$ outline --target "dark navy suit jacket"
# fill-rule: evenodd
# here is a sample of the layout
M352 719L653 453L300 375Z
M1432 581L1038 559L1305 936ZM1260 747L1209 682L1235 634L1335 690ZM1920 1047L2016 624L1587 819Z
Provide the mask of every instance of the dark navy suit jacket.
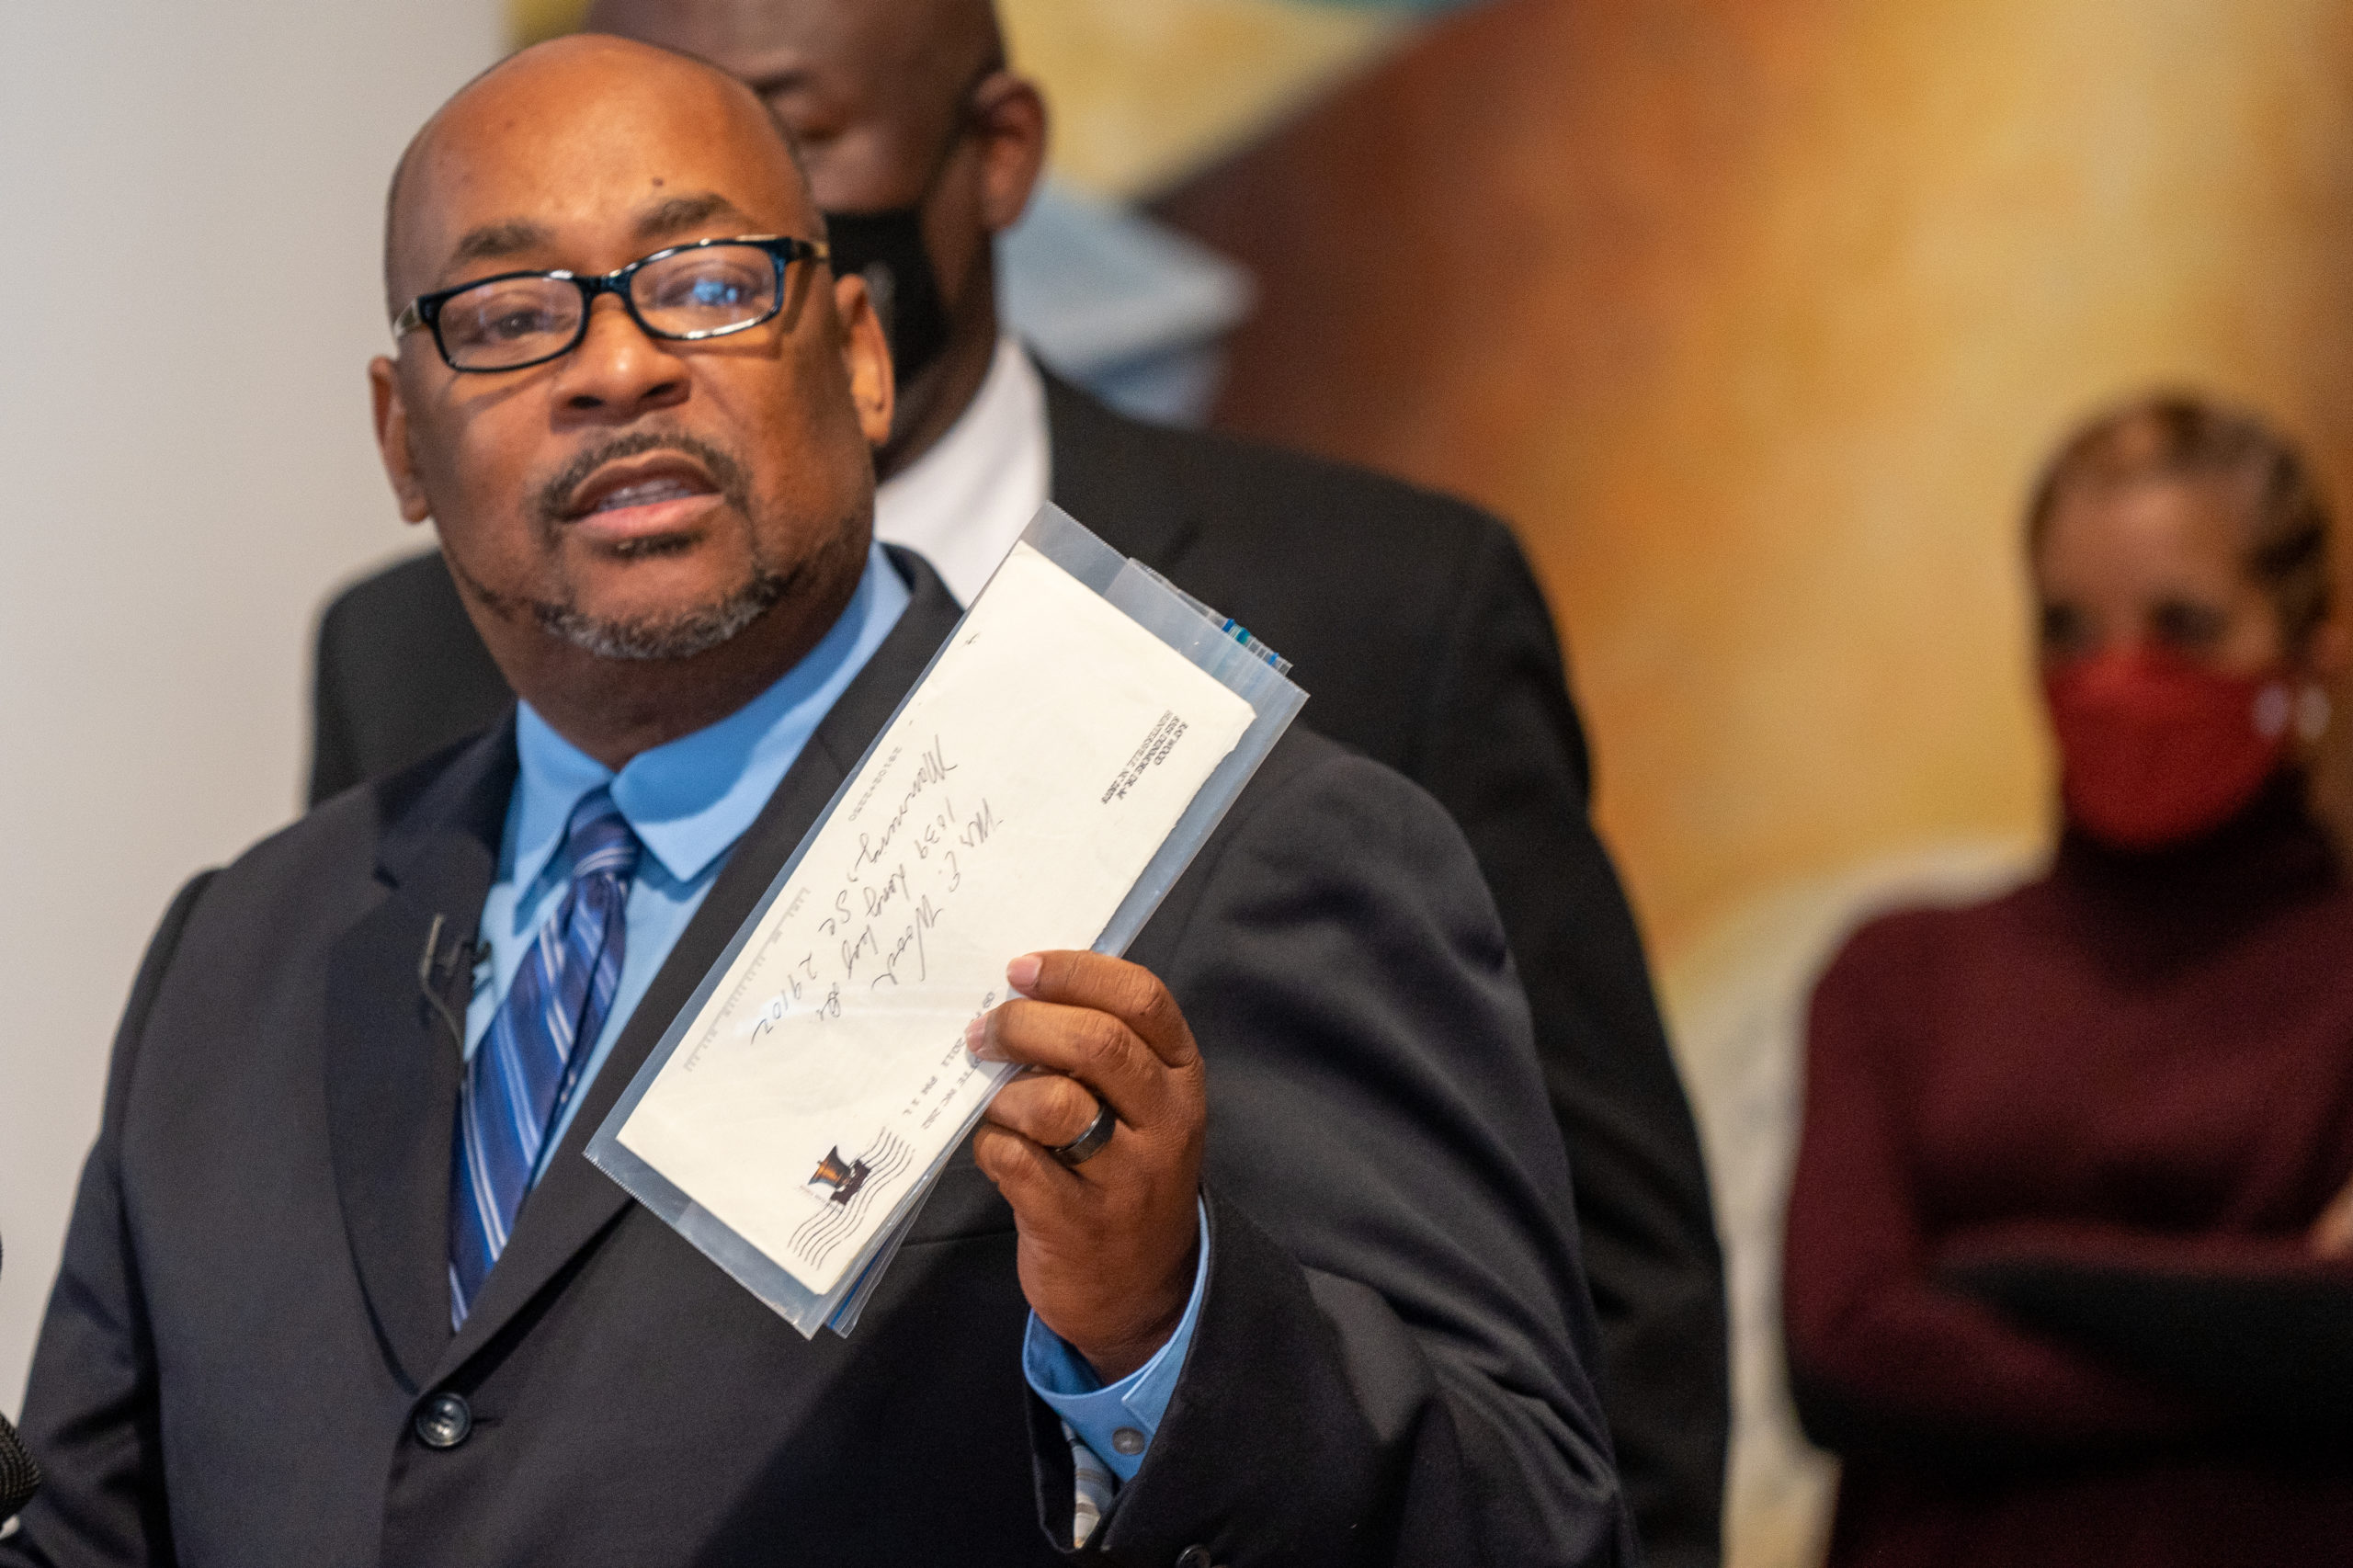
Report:
M580 1149L954 622L956 606L920 558L896 552L915 600L745 835L625 1029L460 1331L449 1329L445 1257L459 1045L421 991L420 960L437 916L469 933L488 887L516 767L511 722L399 776L343 793L176 898L136 981L31 1379L23 1427L50 1476L0 1565L326 1565L1011 1564L1060 1561L1072 1517L1068 1446L1017 1370L1025 1319L1011 1211L964 1152L945 1174L852 1337L803 1339L584 1159ZM1525 1005L1486 887L1446 812L1395 773L1302 731L1280 744L1130 951L1170 983L1207 1056L1210 1278L1186 1366L1154 1444L1085 1559L1129 1564L1601 1564L1636 1561L1591 1370L1597 1346L1567 1212L1567 1164L1542 1097ZM472 1414L462 1442L433 1445L415 1418L454 1394Z

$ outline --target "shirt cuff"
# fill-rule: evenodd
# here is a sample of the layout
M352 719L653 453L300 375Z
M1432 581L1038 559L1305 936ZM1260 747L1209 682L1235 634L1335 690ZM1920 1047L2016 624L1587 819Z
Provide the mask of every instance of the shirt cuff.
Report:
M1197 1198L1199 1237L1196 1276L1184 1314L1167 1342L1139 1369L1106 1387L1083 1357L1030 1313L1023 1350L1023 1369L1030 1387L1123 1483L1138 1471L1177 1383L1205 1293L1210 1244L1205 1207Z

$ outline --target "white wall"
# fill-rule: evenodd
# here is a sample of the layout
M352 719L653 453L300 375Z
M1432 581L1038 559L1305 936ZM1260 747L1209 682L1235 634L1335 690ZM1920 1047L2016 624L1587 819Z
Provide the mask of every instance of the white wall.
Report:
M495 54L500 21L495 0L11 0L0 11L0 1410L15 1412L82 1157L94 1132L110 1032L148 933L176 884L290 817L306 756L307 640L324 593L363 567L418 544L395 518L369 438L363 360L386 341L377 278L381 190L398 150L431 108Z

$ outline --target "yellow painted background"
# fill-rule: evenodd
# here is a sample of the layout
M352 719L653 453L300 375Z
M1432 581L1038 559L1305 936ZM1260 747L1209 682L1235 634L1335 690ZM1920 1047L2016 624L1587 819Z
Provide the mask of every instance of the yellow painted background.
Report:
M1120 198L1147 193L1185 176L1301 104L1317 89L1367 61L1406 30L1397 14L1380 9L1278 0L996 0L1011 57L1047 86L1054 119L1056 173L1097 196ZM508 35L518 46L574 30L588 9L588 0L506 0Z

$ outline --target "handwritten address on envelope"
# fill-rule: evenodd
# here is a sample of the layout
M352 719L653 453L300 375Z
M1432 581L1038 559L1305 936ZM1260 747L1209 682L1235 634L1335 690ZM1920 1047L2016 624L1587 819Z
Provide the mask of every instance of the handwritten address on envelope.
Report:
M814 1293L827 1292L1009 1068L972 1062L961 1044L966 1022L1006 998L1005 964L1031 950L1087 948L1099 935L1199 790L1253 722L1252 707L1025 543L1016 546L816 835L790 880L619 1133L619 1142Z

